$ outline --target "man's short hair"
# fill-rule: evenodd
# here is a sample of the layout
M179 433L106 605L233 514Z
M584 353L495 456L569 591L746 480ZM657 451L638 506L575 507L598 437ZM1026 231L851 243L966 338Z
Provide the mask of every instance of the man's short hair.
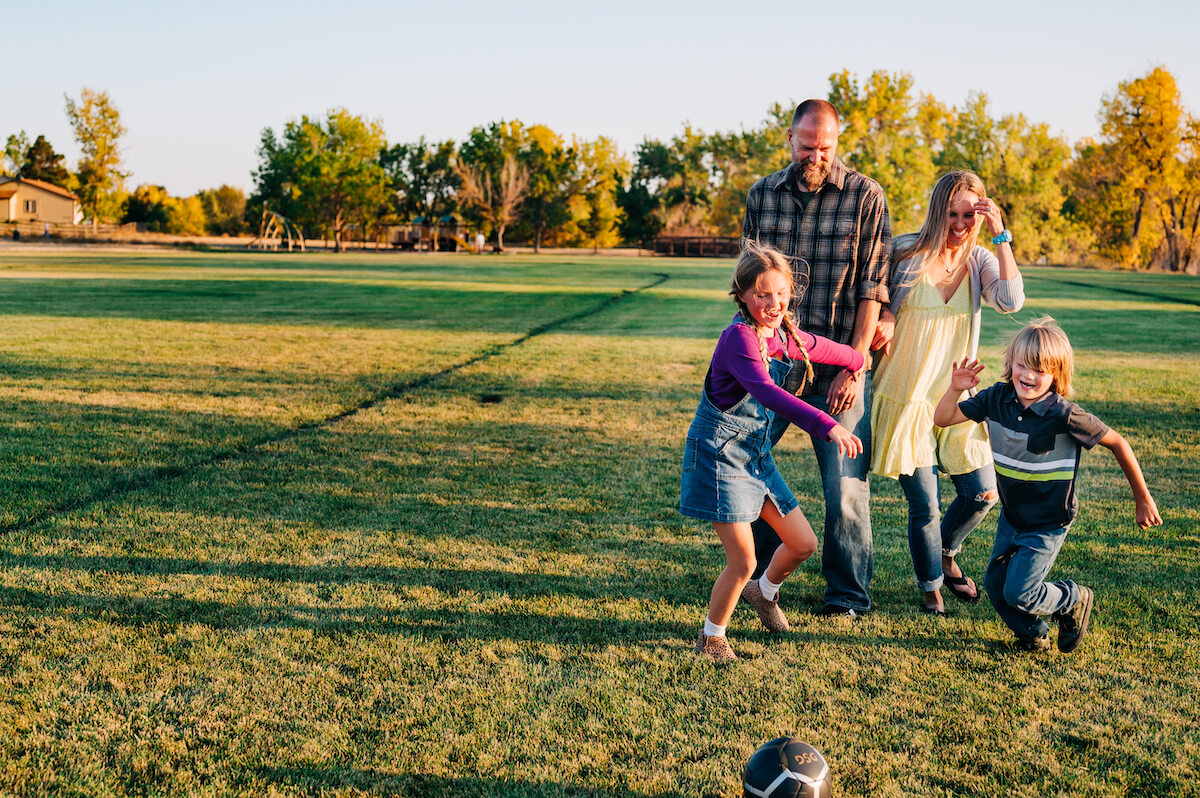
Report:
M840 117L835 107L826 100L816 99L809 99L799 104L796 108L792 118L791 127L794 128L806 115L814 114L820 117L831 117L836 124L840 126Z

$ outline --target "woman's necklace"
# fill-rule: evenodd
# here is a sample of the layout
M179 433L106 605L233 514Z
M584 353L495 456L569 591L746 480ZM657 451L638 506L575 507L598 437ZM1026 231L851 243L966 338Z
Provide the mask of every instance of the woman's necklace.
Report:
M957 270L957 259L948 259L943 255L938 258L935 262L933 271L937 276L937 282L945 282L951 279L953 275Z

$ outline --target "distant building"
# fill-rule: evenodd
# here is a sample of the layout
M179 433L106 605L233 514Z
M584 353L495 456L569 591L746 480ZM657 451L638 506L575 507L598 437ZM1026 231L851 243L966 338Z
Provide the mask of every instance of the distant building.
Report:
M64 225L79 224L83 217L81 206L78 197L73 193L53 184L40 180L6 177L0 177L0 221L40 222Z

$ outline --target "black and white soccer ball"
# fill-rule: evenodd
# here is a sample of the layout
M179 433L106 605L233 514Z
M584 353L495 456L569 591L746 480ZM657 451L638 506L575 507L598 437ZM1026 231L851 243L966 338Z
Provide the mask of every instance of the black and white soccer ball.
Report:
M743 798L832 798L831 778L828 765L823 755L814 747L794 738L778 737L760 746L751 757L743 772Z

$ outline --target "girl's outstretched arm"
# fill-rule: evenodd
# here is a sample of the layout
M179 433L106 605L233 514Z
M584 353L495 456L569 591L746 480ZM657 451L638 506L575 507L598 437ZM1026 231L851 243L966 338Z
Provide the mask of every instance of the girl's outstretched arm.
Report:
M852 372L859 372L865 363L865 358L858 350L848 345L838 343L828 338L804 331L798 333L813 363L840 366ZM796 356L793 352L789 351L789 355Z
M1130 484L1135 500L1135 517L1137 525L1143 529L1163 524L1162 519L1155 502L1149 491L1139 464L1133 451L1126 440L1116 431L1111 429L1099 440L1099 444L1104 446L1112 452Z

